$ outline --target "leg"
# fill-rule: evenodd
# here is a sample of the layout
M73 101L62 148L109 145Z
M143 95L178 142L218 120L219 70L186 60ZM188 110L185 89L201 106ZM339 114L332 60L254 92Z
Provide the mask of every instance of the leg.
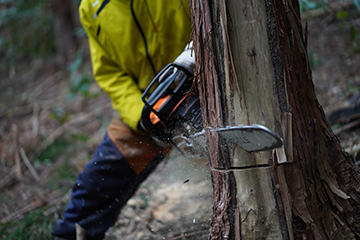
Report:
M161 160L164 156L159 149L149 141L147 136L136 134L128 135L133 131L126 129L130 132L121 131L122 125L117 120L112 122L103 141L96 150L94 156L90 162L85 165L83 172L80 173L73 187L73 191L70 202L64 214L64 219L57 221L53 231L53 235L68 239L75 239L75 223L77 223L87 231L87 240L98 239L102 239L107 229L114 224L121 208L132 195L139 185ZM144 147L148 151L143 151ZM124 150L120 152L119 148Z

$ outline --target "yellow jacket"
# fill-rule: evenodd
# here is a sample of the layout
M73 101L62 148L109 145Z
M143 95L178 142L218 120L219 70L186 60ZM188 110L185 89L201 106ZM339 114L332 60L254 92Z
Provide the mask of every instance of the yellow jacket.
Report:
M136 130L141 114L143 106L141 95L150 82L161 69L176 58L184 49L190 39L191 25L188 0L87 0L82 0L79 9L80 19L88 37L94 76L100 87L108 94L112 101L113 108L118 111L123 121L132 129Z

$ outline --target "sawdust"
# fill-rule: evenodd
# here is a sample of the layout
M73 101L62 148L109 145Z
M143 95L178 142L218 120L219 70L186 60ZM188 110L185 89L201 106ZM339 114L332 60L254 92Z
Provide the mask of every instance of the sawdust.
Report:
M177 218L176 214L178 214L177 209L181 208L181 215L190 215L194 214L194 218L196 216L196 212L199 212L199 209L202 203L201 201L194 201L188 204L192 197L193 198L194 193L197 193L196 197L200 196L205 195L208 188L205 184L207 182L203 182L198 184L186 184L178 182L171 185L161 189L155 194L159 197L154 204L154 208L153 213L154 218L164 222L167 221L173 221Z

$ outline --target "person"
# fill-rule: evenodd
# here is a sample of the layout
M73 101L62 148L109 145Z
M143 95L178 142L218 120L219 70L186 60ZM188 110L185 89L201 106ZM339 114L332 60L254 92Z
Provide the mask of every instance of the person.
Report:
M79 224L86 232L86 240L92 240L103 239L108 228L114 224L121 209L139 185L164 157L169 150L158 145L147 132L141 129L139 122L144 104L141 99L142 93L159 71L169 63L176 61L182 61L182 53L189 42L191 33L191 22L188 1L182 0L82 0L79 8L80 20L87 34L89 45L94 77L98 84L109 96L116 113L108 127L104 139L97 148L91 161L86 164L73 185L71 199L63 215L63 219L56 221L52 234L57 239L76 239L75 224Z

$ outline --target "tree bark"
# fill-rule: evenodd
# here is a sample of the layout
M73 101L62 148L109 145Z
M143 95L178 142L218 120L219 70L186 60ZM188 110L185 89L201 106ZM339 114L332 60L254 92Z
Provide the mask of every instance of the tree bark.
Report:
M300 21L299 4L297 0L226 0L191 0L190 4L193 26L193 36L197 65L196 73L208 144L213 184L213 216L211 226L210 239L349 239L360 238L360 177L349 155L342 150L338 140L327 123L323 111L316 98L306 51L307 37ZM217 134L206 129L240 124L246 125L257 124L265 125L283 138L284 147L272 151L251 154L229 143L223 143Z

